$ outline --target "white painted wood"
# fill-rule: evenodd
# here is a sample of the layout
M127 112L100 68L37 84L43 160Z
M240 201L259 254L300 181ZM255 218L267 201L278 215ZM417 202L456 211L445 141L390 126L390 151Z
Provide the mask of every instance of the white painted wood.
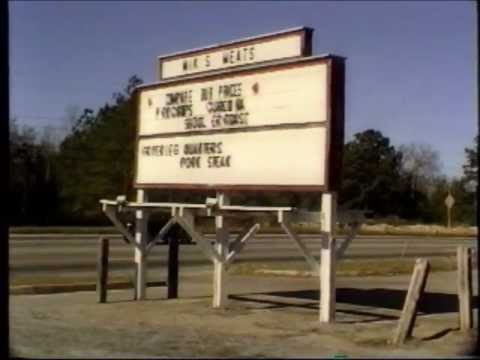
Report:
M139 136L198 131L204 131L231 128L243 128L283 124L299 124L325 122L327 118L328 67L325 61L266 72L256 73L239 73L226 78L211 80L199 79L192 83L182 84L173 84L157 87L140 89L139 98L140 103ZM188 126L188 118L201 118L204 127ZM228 118L232 119L232 115L237 115L238 121L232 123ZM205 93L211 90L211 94L206 97ZM231 115L226 119L225 114Z
M328 238L330 239L323 238L322 241L321 255L320 270L320 322L329 323L335 322L336 295L335 293L336 289L335 278L335 254L334 250L335 246L335 238Z
M126 237L129 242L136 245L135 242L135 237L130 233L122 222L117 218L115 208L112 207L107 205L102 206L103 211L110 220L114 225L119 232L125 237Z
M169 219L169 220L160 230L155 237L154 240L150 241L148 245L147 246L147 251L151 249L154 245L158 244L164 241L164 237L168 231L176 222L176 219L177 218L173 217Z
M326 135L326 129L323 125L316 127L243 132L192 136L178 136L174 138L140 138L138 144L138 156L136 180L138 185L145 184L181 184L190 185L199 184L270 185L325 185ZM215 154L185 155L184 151L186 144L218 144L213 146L219 151ZM160 156L146 155L144 148L161 147L166 148L172 146L178 150L170 156ZM210 167L215 160L220 167Z
M336 250L336 261L340 261L343 258L348 247L356 236L357 232L359 228L359 224L352 224L350 228L350 232L341 244Z
M301 29L295 29L291 34L286 33L276 34L275 38L269 37L265 38L264 36L252 38L248 41L240 40L235 41L224 44L216 45L189 51L190 53L181 52L176 54L160 56L158 59L160 71L158 80L166 79L178 76L194 74L201 72L222 69L240 65L250 64L278 59L293 57L302 55L302 37L305 31ZM243 42L238 44L239 41Z
M303 242L284 221L280 223L281 226L290 238L295 241L301 253L304 257L311 268L314 272L319 273L319 264L318 262L313 256Z
M193 240L197 245L212 262L216 260L219 262L220 258L216 251L212 245L209 240L206 239L197 232L193 228L186 220L181 217L177 216L175 217L177 223L190 235Z
M328 234L322 240L322 244L320 257L321 261L320 266L320 312L319 314L320 322L331 323L335 322L336 295L335 272L335 240L336 208L336 193L323 193L321 201L322 210L322 230Z
M215 226L216 230L215 249L219 256L219 259L214 259L213 263L214 267L213 272L213 308L223 308L227 303L228 296L227 283L226 259L228 254L229 240L229 232L224 221L224 217L220 215L221 216L215 216ZM221 192L217 192L218 205L221 206L229 204L230 200L228 196Z
M245 228L243 232L240 233L233 243L229 245L229 249L228 255L225 260L225 264L228 265L233 262L234 258L240 253L250 239L253 238L260 227L258 223L251 226L250 225Z
M146 248L148 232L147 231L147 214L141 210L136 210L136 217L135 242L136 244L134 258L136 269L136 292L137 300L142 300L146 298L147 271L146 262ZM137 191L137 202L143 202L147 201L147 194L142 188Z
M220 207L221 210L238 211L245 211L249 212L256 211L262 212L260 211L293 211L294 208L290 207L274 207L252 206L247 206L229 205L225 205Z

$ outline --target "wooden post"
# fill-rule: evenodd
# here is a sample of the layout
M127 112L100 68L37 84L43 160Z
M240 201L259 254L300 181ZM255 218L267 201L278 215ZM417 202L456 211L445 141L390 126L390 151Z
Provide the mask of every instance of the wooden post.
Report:
M179 243L180 239L178 237L178 233L176 230L172 237L169 238L168 266L168 279L167 286L168 284L167 299L178 298L178 263L179 247Z
M323 217L322 222L322 231L328 234L322 240L321 252L320 257L321 261L320 266L320 303L319 316L320 322L331 323L335 322L336 295L335 274L335 242L336 206L336 193L323 193L322 198L321 213Z
M137 300L137 266L135 263L133 274L133 300Z
M142 300L146 298L146 286L147 278L146 269L146 258L147 224L147 217L144 210L136 210L136 217L135 242L136 243L135 250L136 281L136 300ZM147 195L144 190L140 189L137 192L137 202L143 202L147 201Z
M100 303L105 303L107 299L108 270L109 244L109 239L101 237L98 242L97 267L97 302Z
M393 340L394 344L402 344L407 338L411 336L416 317L418 302L424 291L429 271L429 265L428 260L419 258L416 261L406 297L400 319Z
M213 308L221 308L226 305L228 297L226 287L226 278L227 274L226 269L226 260L228 253L228 249L229 233L225 225L224 216L215 216L216 239L215 244L215 248L220 256L220 260L214 259L213 290ZM225 205L229 203L228 197L222 193L217 193L218 205L222 204Z
M447 228L450 229L451 227L451 208L447 208Z
M471 253L471 249L465 246L459 246L457 249L457 285L459 304L460 328L463 332L472 328L472 272Z

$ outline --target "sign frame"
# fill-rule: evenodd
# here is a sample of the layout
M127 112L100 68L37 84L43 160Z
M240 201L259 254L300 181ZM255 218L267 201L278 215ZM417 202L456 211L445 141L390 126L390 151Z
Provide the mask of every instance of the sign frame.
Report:
M312 39L314 28L304 27L297 27L276 32L250 37L203 47L199 48L182 51L159 56L157 58L156 64L157 80L160 81L176 79L194 75L206 74L223 69L212 69L200 71L193 73L177 75L166 78L162 78L162 65L165 60L171 60L182 59L186 57L199 56L210 52L233 49L242 46L248 46L258 44L264 42L287 37L297 34L301 36L300 52L298 56L290 57L276 58L271 60L248 63L229 66L224 69L236 69L243 66L262 64L271 61L301 57L312 56Z
M345 76L345 58L340 56L328 54L326 55L276 61L267 64L244 66L235 69L219 70L205 74L196 74L138 86L132 94L133 101L134 117L136 124L136 131L134 155L134 172L133 187L137 189L158 189L203 191L268 191L303 192L326 192L339 190L342 174L343 146L344 136ZM327 105L325 153L325 180L324 185L289 185L267 184L258 185L210 184L141 183L137 183L138 161L138 147L140 138L152 138L159 137L159 135L140 135L140 93L143 89L147 89L192 83L200 79L205 80L226 79L232 75L268 72L275 69L286 69L313 63L325 63L327 67ZM212 130L211 133L224 132L239 132L243 128L230 128L232 129Z

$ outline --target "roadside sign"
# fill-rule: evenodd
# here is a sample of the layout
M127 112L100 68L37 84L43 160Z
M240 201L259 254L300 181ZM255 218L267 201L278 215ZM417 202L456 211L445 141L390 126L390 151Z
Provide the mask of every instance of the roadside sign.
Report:
M171 80L138 87L136 91L137 103L137 130L135 187L141 188L211 189L324 191L334 189L339 183L343 142L344 84L344 58L329 55L281 61L274 64L257 65L203 75Z
M455 203L454 197L449 193L445 199L445 204L448 208L452 208Z
M209 72L213 70L232 68L245 65L275 60L306 56L310 56L312 49L312 37L313 29L306 27L298 27L278 32L251 37L220 44L175 53L158 57L158 80L164 80L189 75Z

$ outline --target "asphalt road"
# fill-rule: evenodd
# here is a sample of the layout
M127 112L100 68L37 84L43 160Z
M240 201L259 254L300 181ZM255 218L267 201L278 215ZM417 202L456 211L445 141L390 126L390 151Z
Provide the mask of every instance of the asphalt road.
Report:
M95 273L98 235L25 235L15 234L10 236L9 243L10 247L9 262L11 275L25 276L55 274L87 274L91 275ZM476 247L476 238L411 237L407 236L358 236L350 245L345 254L345 259L393 258L428 256L443 256L454 255L458 245L466 245ZM297 261L303 259L295 242L282 235L259 235L248 243L242 252L235 260L236 262L255 261ZM110 247L110 269L115 272L131 271L133 267L133 247L123 242L120 236L108 236L111 240ZM208 267L210 263L199 247L193 244L182 244L180 248L180 263L181 269L189 269L193 271L202 267ZM148 258L149 269L156 268L165 270L167 262L167 246L159 245L152 248ZM312 235L303 235L304 242L314 255L320 254L320 237ZM340 237L336 242L340 245L344 238Z

